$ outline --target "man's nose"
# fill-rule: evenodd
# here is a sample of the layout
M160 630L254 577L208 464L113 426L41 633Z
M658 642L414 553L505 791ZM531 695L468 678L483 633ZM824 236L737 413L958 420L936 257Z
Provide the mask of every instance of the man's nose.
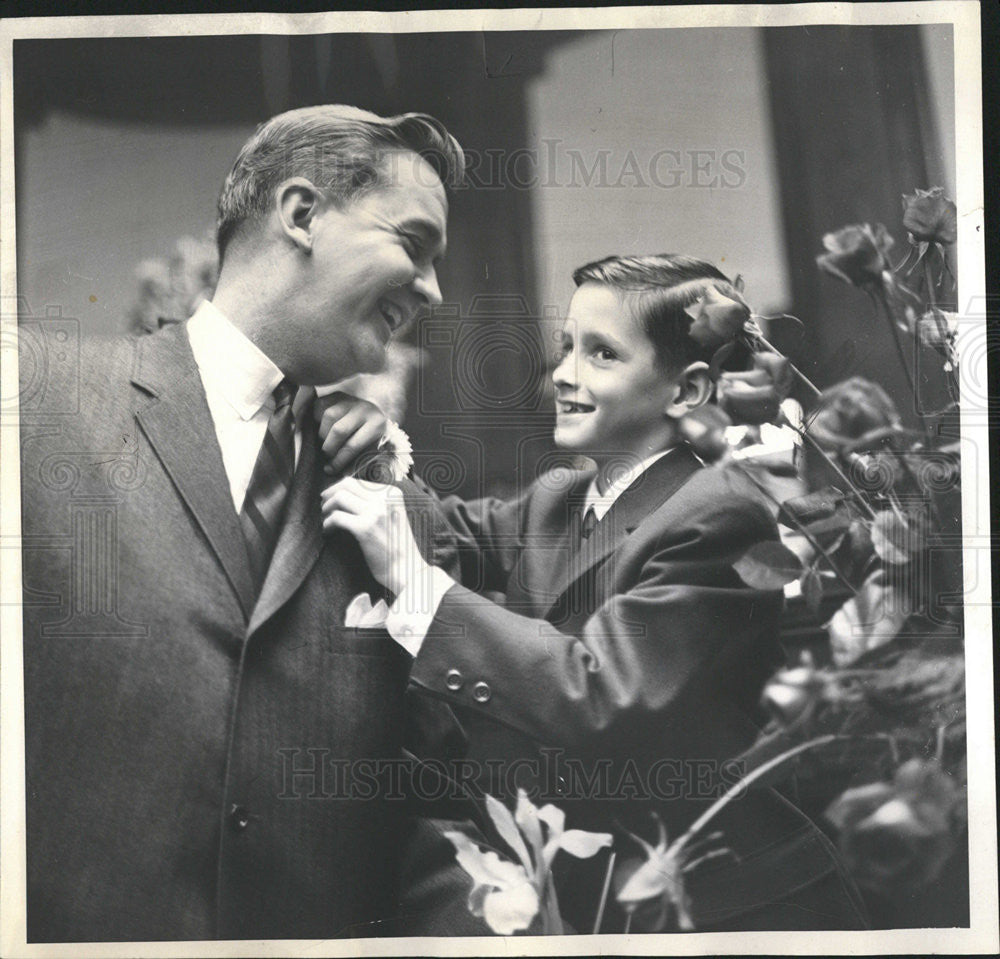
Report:
M414 282L414 289L426 302L430 306L435 306L441 304L443 299L439 286L436 271L433 265L429 265L419 272Z

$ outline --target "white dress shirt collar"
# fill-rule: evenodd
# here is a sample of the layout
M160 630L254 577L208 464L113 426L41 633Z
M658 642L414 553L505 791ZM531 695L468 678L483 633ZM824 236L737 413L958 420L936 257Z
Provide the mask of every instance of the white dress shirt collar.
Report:
M249 421L264 405L273 405L273 392L283 378L282 371L213 304L207 300L202 302L188 322L188 333L194 357L206 387L221 396L244 421Z
M637 463L617 476L603 495L598 491L596 475L590 484L584 501L584 515L589 508L593 508L597 521L601 521L620 496L647 470L657 461L677 447L660 451Z

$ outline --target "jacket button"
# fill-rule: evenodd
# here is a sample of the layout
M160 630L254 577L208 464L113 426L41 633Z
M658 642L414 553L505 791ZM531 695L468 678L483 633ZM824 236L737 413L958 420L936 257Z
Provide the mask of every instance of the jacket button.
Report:
M229 817L231 824L236 830L243 830L248 826L250 819L249 811L245 807L235 804L231 806Z
M486 703L491 699L492 693L491 689L487 683L483 682L477 682L473 688L472 693L474 700L480 703Z
M446 677L446 686L451 691L457 691L461 689L464 681L461 672L455 668L447 672Z

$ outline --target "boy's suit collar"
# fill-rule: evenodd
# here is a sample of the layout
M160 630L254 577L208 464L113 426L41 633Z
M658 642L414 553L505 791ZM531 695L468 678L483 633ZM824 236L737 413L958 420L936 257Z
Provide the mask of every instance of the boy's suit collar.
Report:
M661 459L681 450L681 446L675 446L646 458L623 472L602 495L597 485L597 477L594 473L587 489L583 509L593 509L597 521L603 519L618 500L626 491L639 482L643 475Z
M578 550L569 549L565 554L567 558L564 580L562 568L554 581L560 595L550 608L555 608L568 588L618 548L643 520L665 503L702 465L686 445L681 445L652 464L615 502L602 521L598 523L590 537L580 542ZM594 474L590 471L580 493L581 498Z
M673 448L643 471L627 489L619 495L601 522L611 522L627 533L632 532L642 520L666 501L702 465L685 443Z

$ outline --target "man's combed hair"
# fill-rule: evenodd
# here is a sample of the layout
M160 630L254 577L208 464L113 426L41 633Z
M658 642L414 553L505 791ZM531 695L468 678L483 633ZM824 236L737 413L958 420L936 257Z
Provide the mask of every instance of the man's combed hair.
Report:
M657 254L641 256L612 256L584 265L573 272L573 279L577 286L587 282L596 282L630 294L629 305L643 329L653 343L663 369L671 371L682 368L695 361L711 361L714 349L706 349L688 335L693 318L685 311L712 287L721 294L745 306L745 300L729 279L711 263L694 257L678 254ZM725 365L743 365L746 357L740 356Z
M216 235L220 259L240 226L268 214L276 187L289 177L303 177L341 203L363 194L392 171L386 161L391 151L409 150L424 158L447 187L457 186L464 174L465 160L461 146L438 120L426 114L409 113L387 118L354 107L342 105L321 105L287 111L264 122L242 148L223 186L218 203Z

